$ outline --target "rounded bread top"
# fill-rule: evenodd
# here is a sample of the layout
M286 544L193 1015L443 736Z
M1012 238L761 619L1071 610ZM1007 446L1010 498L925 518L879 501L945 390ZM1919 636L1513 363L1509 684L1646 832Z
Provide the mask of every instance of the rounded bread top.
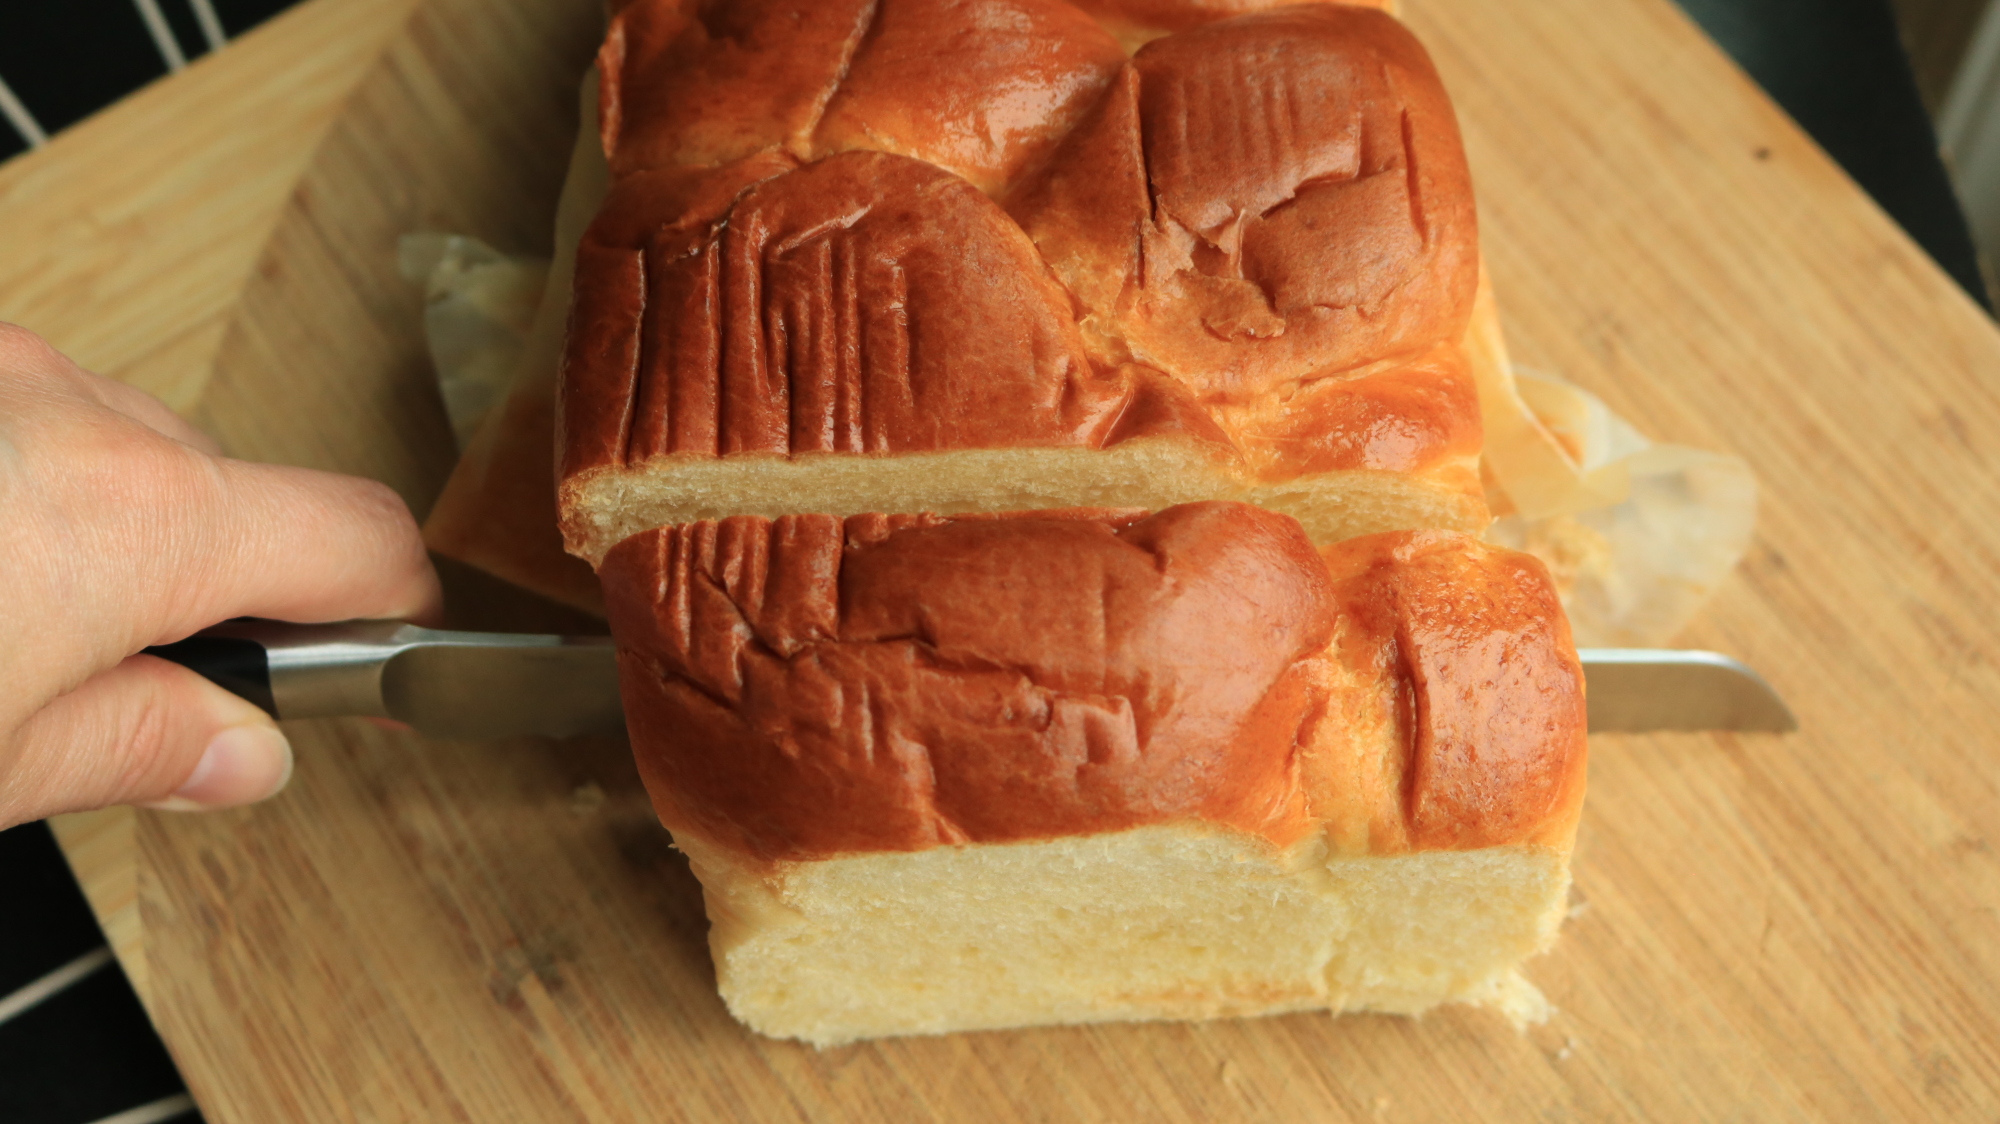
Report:
M911 156L948 169L990 192L998 192L1024 168L1036 162L1097 96L1123 61L1125 53L1110 32L1065 0L649 0L628 5L614 16L599 61L602 76L600 120L605 150L615 176L658 167L717 167L772 149L806 161L857 148Z

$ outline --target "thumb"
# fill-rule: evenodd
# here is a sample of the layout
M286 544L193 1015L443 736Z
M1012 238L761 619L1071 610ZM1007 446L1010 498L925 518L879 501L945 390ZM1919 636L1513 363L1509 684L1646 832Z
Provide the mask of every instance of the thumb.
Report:
M0 824L23 822L66 811L133 803L176 811L228 807L261 800L279 791L290 777L292 760L289 744L268 714L191 671L156 657L135 655L50 702L17 731L10 753L12 766L0 772Z

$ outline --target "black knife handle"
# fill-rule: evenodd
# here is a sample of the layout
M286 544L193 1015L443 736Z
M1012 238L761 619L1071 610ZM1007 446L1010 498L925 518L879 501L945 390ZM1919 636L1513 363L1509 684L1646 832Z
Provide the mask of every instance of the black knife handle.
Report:
M390 671L400 658L423 666L423 652L467 648L484 650L523 649L564 651L583 648L610 653L609 638L578 638L433 630L395 620L362 620L306 624L237 617L177 643L150 648L145 652L184 665L282 720L342 717L379 717L403 719L409 710L392 705ZM593 696L590 720L622 722L614 691L607 707ZM456 736L474 725L455 719L442 725ZM516 731L502 723L509 733L547 732L532 722ZM615 686L615 673L608 662L603 669ZM477 713L481 705L476 699L469 703Z
M275 718L277 709L272 689L268 656L264 646L252 640L207 634L200 634L175 643L145 648L141 654L154 656L185 667L257 706Z

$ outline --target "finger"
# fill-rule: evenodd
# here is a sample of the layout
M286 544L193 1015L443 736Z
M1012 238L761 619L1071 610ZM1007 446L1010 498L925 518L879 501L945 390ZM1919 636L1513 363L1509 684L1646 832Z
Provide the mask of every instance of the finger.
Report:
M258 616L309 622L359 618L395 618L431 623L440 615L440 589L414 519L397 494L379 483L301 468L255 464L207 456L185 445L157 438L124 415L102 412L76 423L43 427L17 446L24 469L15 513L22 532L0 538L0 571L16 586L0 602L0 623L12 625L32 652L16 650L14 696L35 703L78 685L83 676L153 644L172 642L232 616ZM0 697L0 719L11 709L29 713Z
M184 668L149 656L134 656L49 703L17 731L7 747L8 767L0 771L0 827L63 812L131 803L178 809L220 808L255 802L280 791L291 774L290 745L263 711Z
M441 608L441 590L414 518L397 493L378 482L320 471L223 459L215 462L223 484L217 516L222 548L216 556L224 560L222 600L206 617L256 616L304 622L352 619L436 620Z
M95 597L71 597L73 611L57 616L72 625L51 643L88 637L92 650L85 664L109 662L151 644L175 641L222 620L245 616L307 622L353 619L402 619L428 623L440 616L441 592L413 516L395 493L377 482L314 470L211 458L181 448L165 455L129 455L100 481L87 480L80 466L63 478L76 506L88 506L130 479L145 478L140 501L120 500L116 519L85 521L63 542L69 555L89 565Z

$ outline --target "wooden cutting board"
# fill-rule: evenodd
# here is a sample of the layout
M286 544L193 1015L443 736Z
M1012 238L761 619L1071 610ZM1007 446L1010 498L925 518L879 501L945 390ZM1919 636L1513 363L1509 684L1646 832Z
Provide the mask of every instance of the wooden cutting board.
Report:
M433 743L345 721L297 724L298 772L286 795L256 809L199 817L119 813L69 821L59 828L210 1122L604 1120L1996 1120L2000 1102L2000 331L1665 0L1406 0L1457 101L1478 183L1484 239L1518 360L1584 384L1657 438L1742 453L1766 488L1753 552L1683 641L1736 653L1764 671L1802 716L1798 735L1595 737L1574 910L1559 947L1528 970L1561 1012L1525 1035L1480 1012L1055 1029L862 1044L824 1052L747 1035L714 996L697 888L656 824L619 743ZM578 74L594 36L595 0L314 0L231 65L275 84L341 50L365 59L280 112L331 106L256 255L202 283L228 296L213 347L175 373L201 390L178 400L238 454L385 478L423 511L449 468L447 429L422 356L416 296L394 273L395 236L422 227L472 232L511 250L543 249ZM0 316L59 323L56 343L89 354L96 338L74 299L116 310L182 299L170 201L125 235L47 221L21 233L52 261L112 238L125 273L153 279L113 302L0 265ZM63 141L0 171L0 214L30 171L84 206L127 183L90 143ZM555 622L551 612L453 574L461 620ZM192 114L246 115L255 84ZM135 151L158 140L112 113L111 119Z

